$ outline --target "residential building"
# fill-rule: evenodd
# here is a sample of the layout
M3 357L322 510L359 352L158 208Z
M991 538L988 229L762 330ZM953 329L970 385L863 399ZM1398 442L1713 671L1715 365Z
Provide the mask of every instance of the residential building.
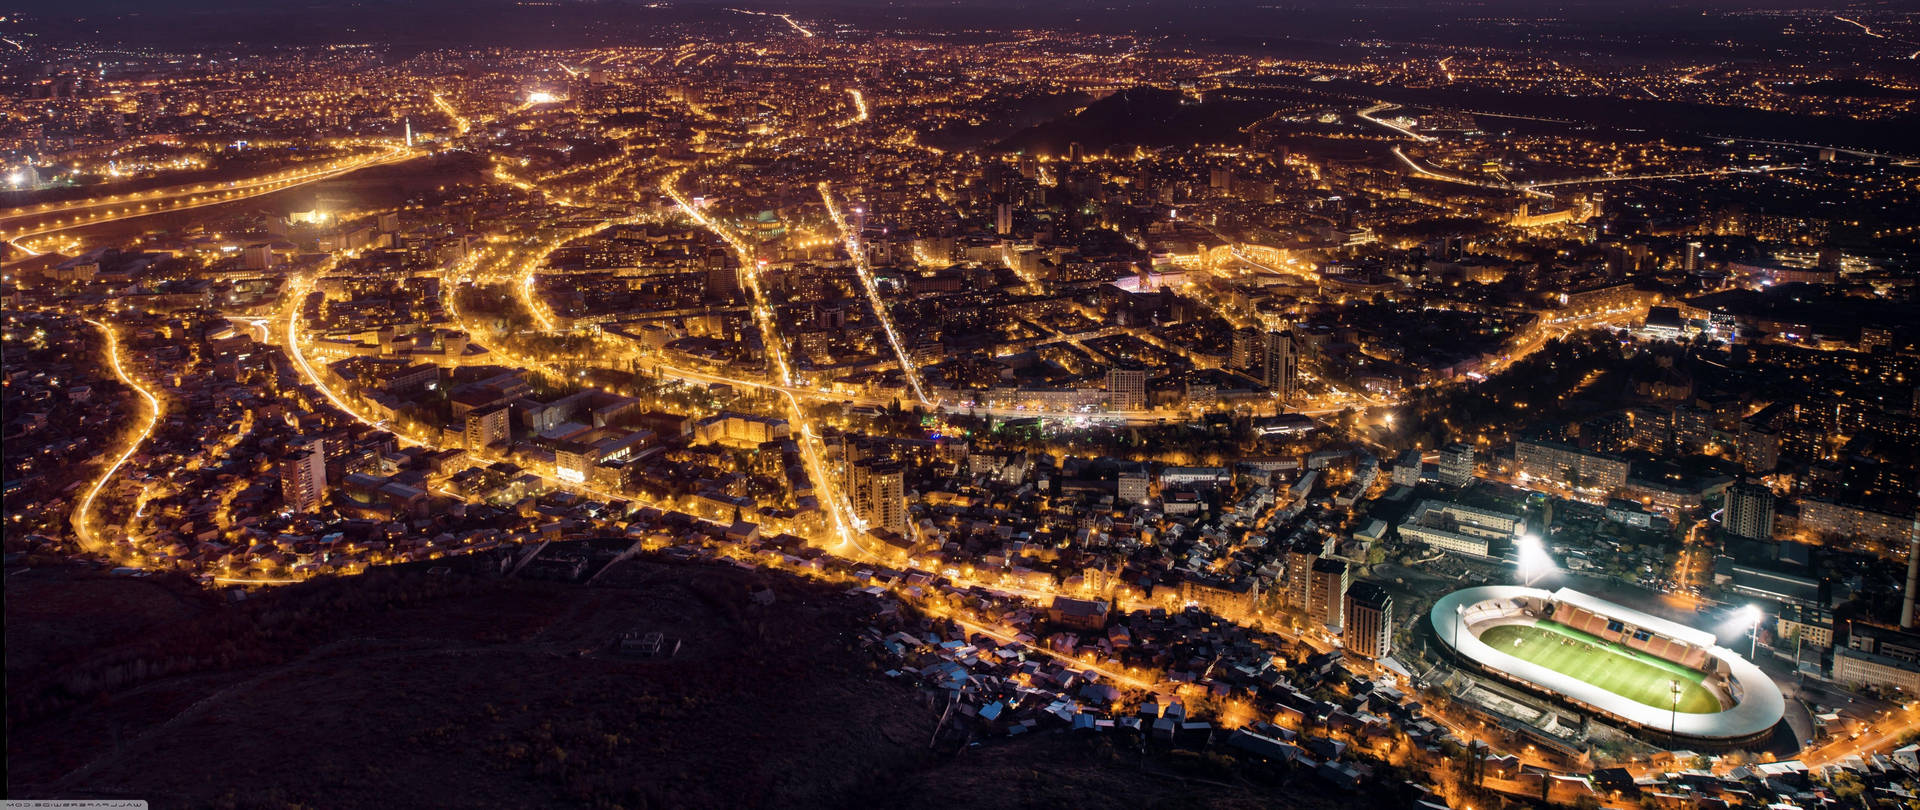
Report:
M1107 389L1110 401L1110 409L1118 411L1131 411L1146 410L1148 405L1146 382L1146 373L1145 369L1111 368L1107 376Z
M466 414L464 438L468 450L479 450L509 440L511 427L511 406L505 402L475 409Z
M1423 466L1421 452L1415 448L1405 451L1395 462L1391 475L1391 480L1395 485L1412 487L1418 484L1422 473Z
M288 509L299 512L316 511L325 498L327 487L324 447L325 441L317 438L307 440L290 448L279 462L278 469L283 500Z
M1537 441L1521 441L1515 444L1515 468L1520 474L1577 489L1618 490L1626 485L1629 465L1625 459L1610 454L1590 452L1557 442Z
M1345 649L1350 653L1369 658L1382 658L1391 655L1393 635L1392 596L1386 589L1371 581L1356 581L1348 586L1345 600L1342 639Z
M1737 537L1760 540L1772 540L1774 535L1775 499L1773 492L1765 485L1753 482L1742 482L1728 487L1726 494L1726 507L1723 518L1723 526L1726 532Z
M851 495L856 516L871 527L883 528L904 535L908 527L908 515L904 486L904 466L897 462L868 459L853 464Z
M1344 611L1347 591L1351 582L1351 567L1347 561L1339 558L1324 557L1315 561L1311 570L1307 611L1311 619L1337 631L1343 627L1345 618Z
M1283 401L1289 401L1295 396L1298 370L1298 361L1293 333L1289 331L1271 331L1266 334L1263 356L1263 383Z
M1832 647L1834 639L1834 622L1832 612L1823 608L1789 604L1781 606L1776 623L1776 635L1783 640L1794 640L1806 646L1822 648Z
M1920 664L1842 647L1834 652L1831 681L1845 688L1873 688L1883 690L1898 690L1909 693L1920 692Z
M1439 466L1438 479L1442 485L1455 488L1464 487L1471 483L1476 477L1476 450L1471 444L1455 443L1445 448L1442 452Z

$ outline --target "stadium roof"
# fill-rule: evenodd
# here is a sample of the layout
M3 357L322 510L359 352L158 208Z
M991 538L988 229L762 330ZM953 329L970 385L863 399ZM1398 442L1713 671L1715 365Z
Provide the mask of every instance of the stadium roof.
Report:
M1712 648L1718 642L1713 634L1604 600L1572 589L1563 587L1553 593L1551 597L1553 602L1573 605L1596 614L1610 617L1652 632L1702 648Z
M1438 640L1487 669L1530 684L1645 729L1700 740L1740 740L1758 736L1772 729L1785 715L1785 699L1776 684L1755 665L1726 648L1711 644L1713 636L1566 588L1553 595L1542 589L1517 586L1482 586L1453 592L1439 599L1428 614ZM1468 606L1490 601L1526 598L1560 602L1565 594L1573 594L1580 607L1638 624L1643 616L1662 625L1648 628L1664 633L1666 626L1706 636L1710 643L1701 646L1730 672L1737 701L1731 708L1715 713L1683 713L1643 704L1587 682L1493 648L1463 626L1460 611ZM1686 641L1690 636L1674 636Z

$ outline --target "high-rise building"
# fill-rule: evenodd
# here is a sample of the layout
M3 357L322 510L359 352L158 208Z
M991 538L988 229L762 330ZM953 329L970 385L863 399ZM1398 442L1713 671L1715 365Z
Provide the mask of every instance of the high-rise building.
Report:
M1567 444L1541 440L1524 440L1515 443L1515 469L1524 476L1554 482L1571 488L1610 490L1619 489L1625 485L1629 467L1627 459L1612 454L1588 452Z
M1392 654L1393 624L1391 594L1378 584L1368 581L1357 581L1348 586L1345 602L1345 622L1342 626L1342 642L1347 652L1364 657L1378 659Z
M1229 366L1234 370L1248 372L1261 373L1262 343L1262 334L1252 329L1240 329L1233 332L1230 350Z
M870 527L883 528L904 535L908 528L908 516L904 486L904 467L898 462L875 459L867 459L853 463L851 492L856 515Z
M1144 503L1150 494L1150 476L1144 467L1137 466L1124 469L1116 476L1116 497L1121 501L1128 503Z
M1759 540L1769 540L1773 538L1775 511L1775 495L1764 483L1740 482L1729 487L1726 491L1726 507L1723 524L1726 531L1735 536Z
M1738 459L1749 472L1760 474L1769 473L1778 467L1781 442L1778 432L1762 427L1742 422L1734 432L1734 448Z
M1345 598L1351 581L1351 568L1345 560L1329 557L1322 557L1313 564L1310 577L1307 610L1310 619L1321 623L1329 628L1342 628L1345 620L1344 615Z
M1392 480L1395 485L1402 486L1416 486L1419 482L1422 472L1422 455L1418 449L1408 449L1395 462L1392 472Z
M1313 567L1327 551L1325 541L1314 538L1300 538L1287 548L1284 601L1288 606L1306 611L1309 603Z
M710 264L707 271L706 290L706 297L713 300L730 301L738 299L744 290L741 267L729 261L722 261Z
M1700 263L1704 253L1702 242L1695 240L1685 242L1684 249L1685 253L1682 258L1682 270L1689 273L1696 272L1700 269Z
M324 448L325 442L321 439L310 439L292 447L279 461L278 470L284 503L291 510L301 512L316 511L324 499L327 486Z
M1438 478L1441 484L1450 487L1464 487L1471 483L1476 477L1475 447L1464 443L1455 443L1445 448L1442 452L1439 464Z
M1864 352L1872 353L1889 348L1893 345L1894 333L1892 329L1885 327L1864 326L1861 330L1858 342L1859 349Z
M1298 370L1293 335L1290 331L1271 331L1266 334L1263 361L1263 383L1283 401L1290 401L1294 396Z
M1001 202L996 207L996 234L1003 236L1010 235L1013 230L1013 204L1006 202Z
M249 270L262 270L274 268L277 264L277 256L274 252L270 243L264 242L248 244L243 250L243 268Z
M1138 411L1147 409L1146 373L1144 369L1116 368L1109 369L1107 380L1107 387L1111 409L1119 411Z
M511 409L509 403L497 403L470 411L466 416L464 438L468 450L480 450L494 444L507 441L510 436L510 417Z

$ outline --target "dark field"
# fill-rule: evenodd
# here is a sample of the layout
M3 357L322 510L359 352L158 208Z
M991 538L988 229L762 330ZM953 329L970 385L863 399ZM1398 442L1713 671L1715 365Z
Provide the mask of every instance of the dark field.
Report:
M145 798L156 808L562 807L679 808L901 806L984 807L1315 807L1312 775L1254 785L1218 758L1141 753L1106 739L1057 735L992 743L956 754L928 750L937 715L920 692L882 679L850 639L877 603L813 583L724 566L635 560L611 569L593 587L401 571L295 586L226 606L179 583L116 578L70 569L39 569L8 578L9 704L9 797ZM669 660L614 655L609 643L622 632L653 630L681 640L681 652ZM779 596L772 606L751 606L743 596L753 582L769 582Z

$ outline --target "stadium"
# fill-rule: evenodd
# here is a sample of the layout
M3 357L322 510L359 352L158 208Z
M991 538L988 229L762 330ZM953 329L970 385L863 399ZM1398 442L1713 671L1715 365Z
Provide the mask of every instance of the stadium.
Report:
M1457 591L1438 600L1429 615L1439 643L1475 669L1663 743L1718 748L1736 747L1765 741L1785 714L1785 700L1773 681L1750 662L1718 644L1712 634L1565 588L1553 592L1522 586L1484 586Z

